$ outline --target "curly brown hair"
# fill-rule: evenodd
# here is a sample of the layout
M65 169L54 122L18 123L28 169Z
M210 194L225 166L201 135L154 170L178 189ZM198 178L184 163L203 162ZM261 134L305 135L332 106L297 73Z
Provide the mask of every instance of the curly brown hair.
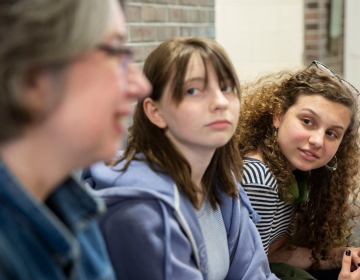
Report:
M306 202L295 207L293 219L295 228L288 244L292 247L300 246L312 249L313 270L319 267L319 260L329 260L331 249L349 244L353 226L357 225L355 219L359 214L359 207L356 202L359 191L358 180L360 154L359 149L359 112L358 97L340 82L338 78L329 75L314 67L310 67L304 70L295 72L285 71L263 77L254 83L249 83L243 86L244 97L242 103L236 135L239 149L242 156L252 151L261 151L264 163L268 166L278 183L279 196L290 204L294 198L288 193L289 187L294 183L295 178L288 161L283 154L274 136L273 115L286 112L297 100L300 96L319 95L333 102L339 103L349 108L351 115L351 122L336 153L338 164L337 171L330 171L324 167L301 173L309 181L309 196ZM355 225L350 226L351 219ZM353 203L348 203L350 198Z
M150 96L154 101L160 100L163 95L165 87L171 82L172 98L175 104L179 104L184 96L184 79L191 56L196 52L200 55L204 64L207 83L207 64L212 63L220 83L230 83L240 100L240 85L234 68L224 49L214 40L203 38L175 38L164 42L153 51L145 61L144 72L152 85L153 90ZM198 190L191 178L191 168L188 162L166 136L164 130L153 124L144 113L143 101L138 103L135 112L133 125L130 129L129 141L122 157L111 165L115 165L122 160L126 160L125 171L132 160L145 161L154 171L169 174L179 188L190 200L195 208L199 206L197 194ZM236 180L240 183L243 165L238 149L234 135L225 146L217 148L213 157L201 181L206 189L206 193L213 208L222 203L218 191L219 190L234 198L239 198L239 192ZM143 153L145 157L137 157L137 153Z

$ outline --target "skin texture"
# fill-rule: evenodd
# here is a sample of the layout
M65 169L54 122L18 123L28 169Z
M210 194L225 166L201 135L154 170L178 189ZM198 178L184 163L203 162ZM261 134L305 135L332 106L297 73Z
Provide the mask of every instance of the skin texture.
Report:
M45 120L35 125L29 126L21 137L5 144L0 147L1 156L6 165L35 198L42 202L74 169L87 166L97 161L108 159L114 156L120 145L120 140L125 134L126 129L123 124L131 112L133 102L149 93L151 86L136 67L131 65L127 74L121 67L124 57L111 56L100 50L95 49L77 58L67 66L63 83L64 85L60 93L62 97L58 105ZM117 1L110 1L113 5L109 31L102 42L115 47L122 46L125 42L126 30L123 12ZM51 95L56 89L47 73L40 73L31 87L24 87L28 94L35 100Z
M356 270L351 271L352 259L354 254L350 249L350 255L345 253L344 252L343 257L341 269L338 279L341 280L353 280L360 279L360 267L358 266Z
M208 62L208 83L205 85L205 68L203 62L198 54L194 53L190 59L185 76L185 86L184 99L177 106L171 98L170 83L166 86L163 97L158 102L154 102L151 98L147 98L144 103L144 108L147 115L152 122L159 127L165 130L166 135L174 145L189 162L192 170L192 179L200 190L202 190L201 181L202 177L212 158L216 149L226 144L230 139L235 131L240 107L239 99L230 86L224 85L219 85L218 79L212 65ZM201 199L204 192L200 192Z

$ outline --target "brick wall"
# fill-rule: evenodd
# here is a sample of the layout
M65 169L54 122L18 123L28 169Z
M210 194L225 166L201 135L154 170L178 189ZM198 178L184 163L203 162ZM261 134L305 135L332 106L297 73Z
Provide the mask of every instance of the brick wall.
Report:
M311 61L316 60L322 62L338 73L343 74L343 22L344 15L342 12L342 29L341 36L335 39L330 37L329 31L331 4L331 0L305 0L305 39L304 62L307 66Z
M134 61L141 66L149 53L161 43L167 39L174 37L192 37L197 36L202 37L215 38L215 29L214 24L215 20L214 5L215 0L127 0L126 13L128 33L128 44L134 51Z

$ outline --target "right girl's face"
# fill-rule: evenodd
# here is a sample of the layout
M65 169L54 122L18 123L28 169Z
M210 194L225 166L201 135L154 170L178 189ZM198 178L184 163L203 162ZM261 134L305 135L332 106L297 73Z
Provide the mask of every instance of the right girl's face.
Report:
M178 149L184 154L195 152L214 152L216 148L223 146L230 140L235 131L240 109L240 104L238 96L231 84L220 84L212 64L207 62L208 81L205 85L205 67L203 61L198 53L194 53L190 58L184 80L184 97L180 104L175 104L172 98L170 83L166 86L162 97L158 104L159 111L164 121L163 127L167 136Z
M290 163L293 170L298 169L303 171L307 171L325 166L335 155L350 123L350 110L342 104L330 101L319 95L313 95L309 96L300 96L294 105L290 107L286 113L274 115L273 125L279 129L277 138L280 148L284 155Z

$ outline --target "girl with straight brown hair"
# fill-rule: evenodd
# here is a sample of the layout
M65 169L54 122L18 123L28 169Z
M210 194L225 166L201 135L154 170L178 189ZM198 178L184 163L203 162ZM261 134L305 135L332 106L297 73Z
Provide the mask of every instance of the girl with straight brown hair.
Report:
M252 210L244 191L240 195L237 181L241 179L242 160L237 152L234 135L240 106L240 87L233 67L224 50L214 40L197 38L182 39L178 38L164 42L150 54L145 63L144 70L153 87L152 94L137 105L127 147L123 154L109 167L101 163L84 172L83 177L95 190L95 194L103 198L108 205L108 212L100 223L118 279L277 279L270 272L258 233L248 216Z

